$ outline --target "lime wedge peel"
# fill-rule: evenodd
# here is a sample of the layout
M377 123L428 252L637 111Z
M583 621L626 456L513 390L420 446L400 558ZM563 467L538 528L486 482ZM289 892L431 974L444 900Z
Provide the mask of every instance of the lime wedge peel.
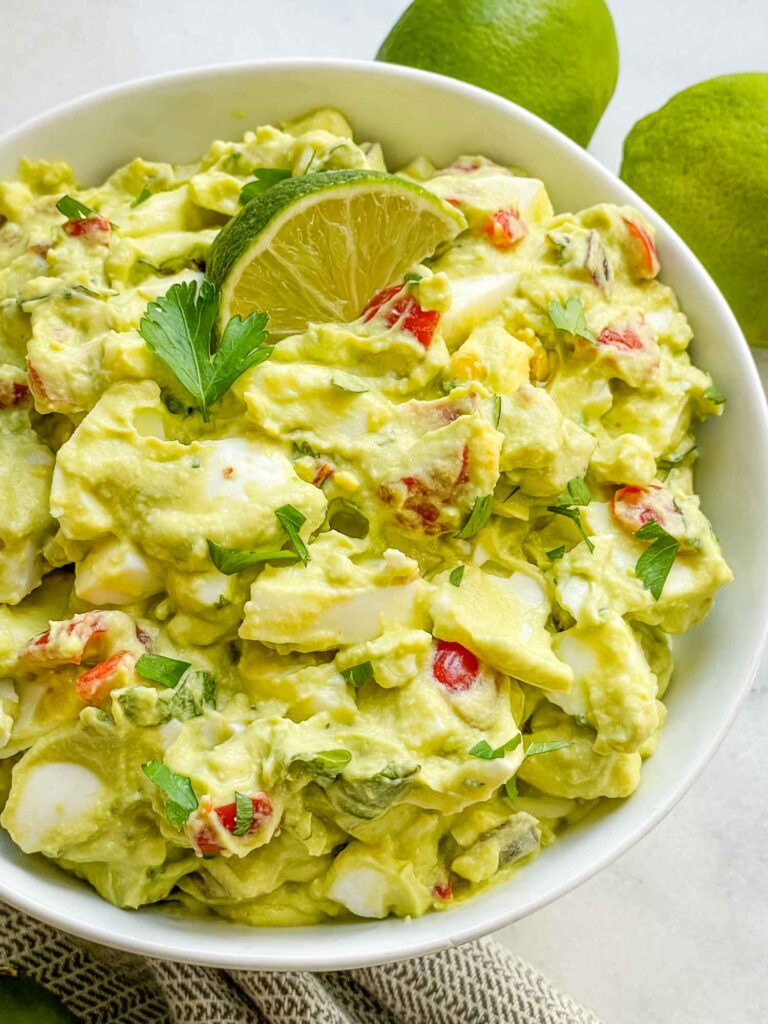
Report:
M349 322L357 317L371 297L384 287L401 279L403 274L467 227L463 214L417 184L394 175L367 169L316 173L283 181L252 201L222 229L211 248L207 263L207 276L222 289L220 312L222 324L238 312L243 317L257 309L270 313L270 333L278 338L304 330L308 323Z

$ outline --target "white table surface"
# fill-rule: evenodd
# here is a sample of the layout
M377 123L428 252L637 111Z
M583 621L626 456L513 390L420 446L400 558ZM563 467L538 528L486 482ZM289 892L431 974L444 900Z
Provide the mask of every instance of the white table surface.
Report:
M728 740L681 805L650 835L625 856L574 893L499 934L504 943L542 968L574 997L589 1005L611 1024L767 1024L768 1011L768 674L765 665ZM131 78L194 65L278 56L321 56L370 57L405 4L400 0L159 0L69 1L55 6L44 0L0 0L4 58L0 62L0 132L71 97ZM622 138L635 121L687 85L719 73L768 69L768 8L762 0L610 0L620 39L622 70L616 93L590 149L613 170L619 165ZM768 357L761 362L768 382Z

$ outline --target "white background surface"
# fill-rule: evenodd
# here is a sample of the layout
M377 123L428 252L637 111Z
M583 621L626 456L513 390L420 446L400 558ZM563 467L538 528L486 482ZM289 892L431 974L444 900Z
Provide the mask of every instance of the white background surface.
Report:
M501 933L500 938L516 952L537 964L577 999L591 1006L610 1024L767 1024L768 1008L768 667L764 667L733 731L699 782L669 818L627 855L576 892ZM276 56L319 56L370 57L406 3L397 0L121 0L95 5L93 0L70 0L63 6L40 0L0 0L3 52L0 62L0 132L69 98L131 78L194 65ZM632 123L687 85L722 72L768 69L768 4L760 0L609 0L619 33L622 67L618 89L590 149L612 169L618 168L622 140ZM761 360L764 381L768 380L768 358Z

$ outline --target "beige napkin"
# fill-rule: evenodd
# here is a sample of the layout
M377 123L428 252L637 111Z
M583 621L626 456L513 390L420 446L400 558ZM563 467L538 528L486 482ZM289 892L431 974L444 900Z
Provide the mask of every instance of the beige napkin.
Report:
M488 938L424 958L347 972L316 974L293 972L227 971L141 958L73 939L0 903L0 966L10 966L30 976L52 992L86 1024L601 1024L597 1017L560 992L538 971Z

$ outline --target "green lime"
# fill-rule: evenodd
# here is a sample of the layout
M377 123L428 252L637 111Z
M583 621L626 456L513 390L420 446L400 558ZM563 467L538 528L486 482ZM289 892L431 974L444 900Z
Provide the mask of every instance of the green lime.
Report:
M484 88L515 102L543 118L582 145L587 145L614 91L618 74L618 47L612 18L603 0L414 0L392 29L377 53L377 59L438 72Z
M279 337L304 330L308 322L351 321L380 289L399 280L408 268L423 260L467 225L461 214L432 193L400 177L366 169L316 173L282 181L252 201L222 229L210 250L206 275L222 289L220 316L223 324L234 314L244 316L256 309L270 312L269 332Z
M746 73L713 78L691 87L674 96L661 109L637 122L625 140L621 177L645 199L681 234L710 272L731 305L750 344L768 347L768 124L768 73Z
M29 978L20 976L0 976L0 1024L77 1024L76 1019L63 1006L59 1000Z

